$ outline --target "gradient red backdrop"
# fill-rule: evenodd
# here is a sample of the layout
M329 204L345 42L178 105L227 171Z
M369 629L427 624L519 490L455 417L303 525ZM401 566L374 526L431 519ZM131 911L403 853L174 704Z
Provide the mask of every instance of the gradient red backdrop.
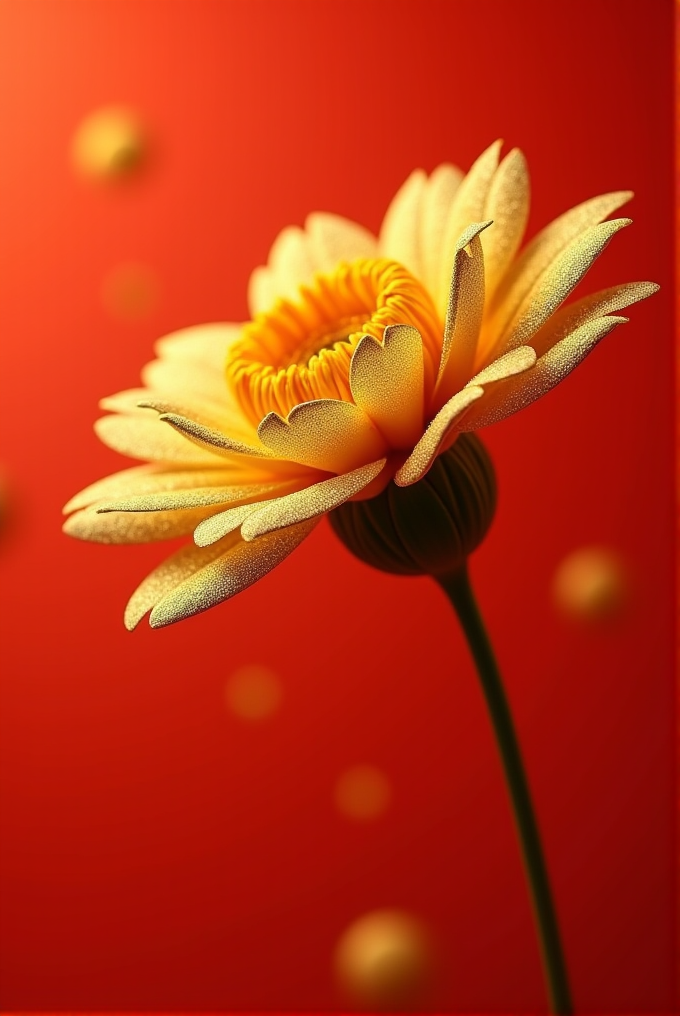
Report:
M531 913L498 759L471 663L447 602L432 582L385 577L352 560L324 525L278 570L234 601L167 630L124 632L121 614L128 595L166 548L81 545L60 534L60 507L76 489L127 464L98 443L91 430L99 397L136 384L155 337L188 324L246 317L246 282L280 228L319 208L345 214L376 230L389 200L411 170L453 160L465 169L497 135L525 150L533 176L530 234L568 207L602 191L632 187L634 226L616 239L588 278L587 289L647 277L663 285L564 385L527 411L485 432L499 475L500 507L491 533L471 568L508 684L544 836L579 1011L657 1013L675 1008L675 890L672 284L672 3L600 0L586 2L353 0L5 0L0 9L0 171L3 460L13 501L13 520L2 543L2 844L0 1005L6 1009L327 1009L339 1006L329 969L333 945L350 920L377 906L402 906L422 916L435 929L443 965L429 1003L441 1011L544 1011L546 1004ZM557 617L549 595L553 570L567 552L588 543L604 543L624 553L635 578L634 604L624 628L586 630ZM147 172L120 189L87 186L72 173L67 156L71 137L82 116L109 102L131 104L154 129L155 157ZM360 761L380 766L394 785L394 806L374 825L353 826L334 811L333 786L341 770ZM279 714L260 726L242 725L224 710L224 680L241 663L267 664L279 673L285 694ZM161 279L162 299L153 316L129 323L108 318L98 293L110 267L129 260L151 265Z

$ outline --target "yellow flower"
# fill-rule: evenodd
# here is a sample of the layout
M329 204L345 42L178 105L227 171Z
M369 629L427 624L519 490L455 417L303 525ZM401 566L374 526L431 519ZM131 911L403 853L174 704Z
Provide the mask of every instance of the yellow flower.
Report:
M331 214L310 214L303 229L288 227L275 240L266 266L255 269L248 289L252 321L246 324L209 324L183 330L158 341L157 356L142 372L143 387L108 397L100 405L111 413L94 425L102 442L146 463L96 482L67 503L66 533L102 543L136 543L193 535L195 540L167 559L143 581L126 606L125 624L131 630L149 610L151 626L160 627L209 608L249 586L283 560L310 532L323 515L348 500L375 497L390 481L405 487L423 478L438 454L452 445L459 433L484 427L528 405L564 378L604 336L628 319L611 314L654 293L652 283L621 284L559 308L612 238L630 219L605 220L633 195L620 191L588 200L552 222L518 254L528 214L529 184L524 156L515 148L499 163L500 141L484 152L465 176L451 165L441 165L429 176L416 170L393 199L377 238L358 225Z

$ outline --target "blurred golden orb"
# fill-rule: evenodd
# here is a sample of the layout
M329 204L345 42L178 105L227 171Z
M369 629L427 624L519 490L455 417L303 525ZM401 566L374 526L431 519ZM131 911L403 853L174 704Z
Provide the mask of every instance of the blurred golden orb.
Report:
M73 137L71 145L71 160L74 167L80 174L90 179L107 182L129 176L140 166L146 156L148 147L145 129L137 113L125 107L109 106L95 111L82 120Z
M614 551L604 547L593 546L579 549L566 556L556 570L553 582L553 594L556 605L561 612L572 619L588 622L595 622L613 620L621 616L629 600L630 587L628 571L621 556Z
M158 303L160 286L157 275L150 267L135 263L124 263L115 266L106 274L102 282L101 295L103 305L111 316L128 320L142 318L153 312Z
M273 671L266 667L258 665L248 665L238 669L231 674L226 683L225 696L227 707L236 717L249 721L261 721L273 715L279 707L283 695L279 679Z
M346 817L356 821L369 821L377 818L385 812L389 805L392 795L390 784L385 774L375 767L368 765L357 765L346 770L340 775L335 788L335 801L338 811Z
M430 982L433 963L432 949L429 935L424 925L408 912L396 909L386 909L370 912L352 923L342 935L336 947L334 958L335 973L342 992L351 1001L358 1005L381 1010L407 1007L416 1005Z

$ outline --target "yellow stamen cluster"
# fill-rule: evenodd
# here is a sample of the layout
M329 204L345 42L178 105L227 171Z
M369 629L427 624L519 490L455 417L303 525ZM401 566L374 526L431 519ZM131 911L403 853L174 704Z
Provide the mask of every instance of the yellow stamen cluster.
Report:
M271 410L285 417L295 405L308 401L327 398L352 402L349 380L350 361L354 350L363 335L368 334L381 341L387 326L401 323L416 326L423 339L426 393L432 391L441 347L441 330L432 300L421 284L399 263L384 259L359 259L349 264L341 264L333 274L317 274L311 284L301 284L297 300L279 299L271 310L260 314L244 327L242 337L231 347L227 363L227 378L247 416L257 425Z

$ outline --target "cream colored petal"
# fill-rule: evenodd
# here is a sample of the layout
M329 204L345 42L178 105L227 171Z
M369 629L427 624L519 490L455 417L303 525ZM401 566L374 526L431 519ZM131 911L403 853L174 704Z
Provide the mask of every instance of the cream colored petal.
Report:
M616 210L632 198L632 193L627 191L607 193L589 200L573 208L559 217L542 230L526 247L497 288L488 308L490 328L499 336L506 328L507 324L516 314L520 305L539 278L565 248L587 230L600 223Z
M385 441L362 410L350 403L327 399L323 399L300 404L291 411L286 421L273 412L267 415L258 428L260 439L275 455L312 467L335 473L348 472L383 455L386 449Z
M130 599L125 610L124 621L127 630L132 631L149 611L165 596L196 572L210 564L218 557L223 556L231 544L226 542L202 550L192 544L188 544L166 559L143 580ZM236 534L231 543L239 542Z
M228 509L211 516L199 524L194 531L194 541L197 546L202 547L212 545L229 534L239 529L244 521L257 509L258 505L253 502Z
M381 227L379 239L379 247L382 254L400 263L413 273L416 277L421 278L423 269L421 258L420 236L421 230L420 220L422 203L426 186L426 174L421 169L413 171L393 199L388 208Z
M247 445L218 430L204 426L196 421L175 413L163 413L158 419L167 424L190 441L202 448L213 451L213 454L230 456L236 454L258 457L273 457L272 452L264 446Z
M413 447L423 430L424 371L422 338L417 328L407 325L395 325L386 327L382 343L367 335L363 336L355 349L351 359L349 381L354 402L367 414L382 433L390 447L397 449Z
M144 416L148 417L148 413L145 413L140 406L140 402L150 397L151 393L147 388L135 388L116 393L101 399L98 404L99 408L104 411L114 413L122 413L127 415Z
M121 454L140 459L147 460L191 464L218 467L218 452L200 448L188 441L179 433L162 423L160 417L146 416L113 415L100 418L94 425L95 432L103 443Z
M453 396L434 418L423 436L394 477L395 483L399 486L408 486L418 481L425 475L444 444L456 429L460 428L461 423L470 407L485 394L481 387L467 388Z
M252 272L249 280L247 297L249 310L252 318L262 312L269 310L277 298L274 276L270 268L263 266L258 266Z
M237 323L209 323L179 330L158 340L154 348L159 358L186 363L197 363L222 373L228 350L232 343L239 339L244 325Z
M562 308L545 323L532 339L532 345L540 356L579 326L591 320L625 308L654 294L660 288L657 284L649 282L638 282L618 285L595 293Z
M273 276L276 297L284 297L295 298L300 284L311 280L316 270L309 241L304 232L298 227L291 226L285 228L277 237L271 249L269 257L269 267Z
M246 541L250 541L272 531L316 517L334 509L358 493L377 477L384 467L387 460L383 458L351 472L324 481L274 501L269 501L248 516L242 525L241 534Z
M495 226L481 237L484 251L486 297L487 303L515 256L523 238L529 213L530 191L528 168L523 153L516 147L503 159L491 181L486 199L482 218L492 220Z
M468 382L468 386L479 386L484 387L523 373L533 367L537 359L537 354L531 346L521 346L504 355L491 363Z
M127 469L108 476L83 489L66 504L63 510L65 514L106 499L141 495L164 491L171 491L203 486L225 486L232 482L233 470L221 468L206 470L201 469L187 470L172 470L156 464L146 464Z
M142 381L149 391L169 399L177 399L183 404L189 404L195 406L205 405L211 408L213 414L226 414L234 401L226 381L226 359L219 370L201 364L185 363L175 360L163 360L157 359L144 366L141 372ZM234 405L234 412L239 416L238 407Z
M440 266L439 280L436 293L436 306L443 319L445 313L456 243L464 229L472 222L479 222L488 218L485 212L487 198L494 174L497 170L502 141L498 140L488 147L475 162L462 181L451 206L444 236L443 255Z
M340 216L328 213L315 212L309 215L305 222L305 229L310 243L311 255L316 271L333 272L341 262L351 262L359 258L374 258L378 256L378 241L370 232L360 225Z
M584 324L538 359L534 367L523 374L499 383L484 401L472 410L463 422L461 429L467 431L491 425L524 408L545 394L567 376L592 350L599 341L628 319L623 317L602 317Z
M203 611L237 594L261 578L285 559L309 534L317 523L317 519L264 536L253 543L240 542L231 547L225 554L196 572L159 601L151 612L150 623L153 628L161 627Z
M96 506L97 513L120 512L154 512L186 509L228 504L232 505L260 500L266 496L277 494L281 485L272 484L268 485L256 484L244 486L201 487L185 490L163 491L106 501Z
M422 203L420 220L421 280L433 298L436 306L446 303L446 293L439 294L441 260L445 255L444 246L445 236L449 215L453 201L464 175L458 168L448 164L441 164L433 172L427 181Z
M451 277L440 361L433 403L438 410L469 380L476 352L484 305L485 283L484 257L479 234L489 226L490 222L470 224L457 240Z
M617 232L631 223L631 219L614 219L587 229L561 252L538 279L521 304L505 331L498 338L494 348L496 352L504 352L528 342L577 285Z
M114 512L107 514L99 514L95 508L86 508L70 516L63 525L63 532L78 539L107 544L131 544L161 541L189 534L214 508L206 507L182 511L172 511L149 513L136 513Z

